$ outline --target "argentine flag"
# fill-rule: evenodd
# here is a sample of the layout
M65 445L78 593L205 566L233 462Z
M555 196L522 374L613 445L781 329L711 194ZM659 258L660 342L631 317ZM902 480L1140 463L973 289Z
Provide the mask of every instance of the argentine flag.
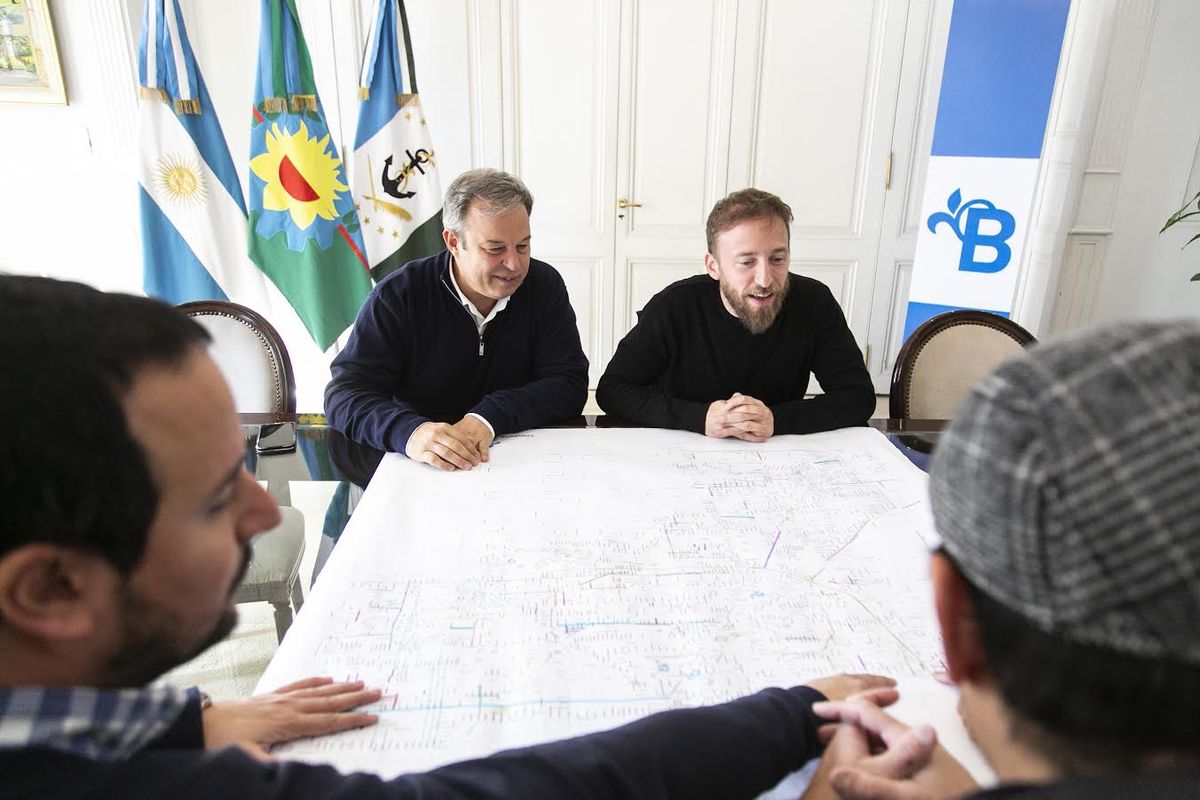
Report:
M437 253L443 249L441 209L442 197L435 153L417 92L415 69L403 0L377 0L375 19L366 44L360 80L360 107L351 176L351 188L359 213L371 274L377 281L409 261ZM406 56L410 92L405 92L401 66L401 53Z
M178 0L147 0L139 45L139 190L146 294L174 304L197 300L228 300L247 306L265 316L283 337L294 365L300 408L320 408L330 360L318 350L293 308L248 256L246 249L247 212L242 187L211 101L189 43Z
M251 307L270 318L264 277L245 254L246 211L241 185L211 101L192 53L178 0L147 0L139 45L139 174L145 293L173 304L202 299L231 300Z

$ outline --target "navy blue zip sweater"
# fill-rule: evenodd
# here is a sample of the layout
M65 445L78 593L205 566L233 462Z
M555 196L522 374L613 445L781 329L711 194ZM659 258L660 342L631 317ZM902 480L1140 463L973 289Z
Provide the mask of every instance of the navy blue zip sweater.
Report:
M587 394L588 362L582 350L576 322L563 279L552 266L531 258L528 275L501 312L486 326L482 339L470 314L460 303L449 277L450 253L446 250L435 256L411 262L379 282L361 310L346 348L332 362L332 379L325 392L325 412L331 425L352 440L384 450L403 453L410 434L426 421L457 422L467 413L476 412L490 423L498 435L565 422L581 413Z
M234 747L212 753L204 752L199 705L197 700L159 742L125 760L114 762L95 761L49 749L0 750L0 796L7 800L83 800L87 798L125 798L129 800L227 798L363 800L457 798L713 798L753 798L820 753L820 745L810 704L825 697L807 686L788 690L771 689L721 705L661 712L609 731L515 750L384 781L372 774L341 775L331 767L289 762L260 763Z

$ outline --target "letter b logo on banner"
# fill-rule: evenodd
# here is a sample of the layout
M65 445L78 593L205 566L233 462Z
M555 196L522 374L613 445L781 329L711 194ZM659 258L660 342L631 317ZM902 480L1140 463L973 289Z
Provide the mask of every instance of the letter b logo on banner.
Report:
M1015 232L1015 220L1012 214L983 199L974 199L962 204L960 190L956 189L948 198L947 205L949 212L936 212L927 219L928 230L936 234L938 225L942 223L948 224L962 244L959 266L959 271L986 273L999 272L1009 264L1012 255L1010 246L1006 242ZM980 227L983 222L999 223L999 231L981 232ZM980 260L980 256L989 255L988 250L994 251L995 257L991 260Z

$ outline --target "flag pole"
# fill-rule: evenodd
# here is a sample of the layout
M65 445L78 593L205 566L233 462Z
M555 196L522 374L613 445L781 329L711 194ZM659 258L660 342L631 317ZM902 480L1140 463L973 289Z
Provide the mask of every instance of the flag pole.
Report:
M412 49L410 32L404 0L397 0L399 9L402 33L407 62L410 88L412 94L418 94L417 83L415 73L415 61Z

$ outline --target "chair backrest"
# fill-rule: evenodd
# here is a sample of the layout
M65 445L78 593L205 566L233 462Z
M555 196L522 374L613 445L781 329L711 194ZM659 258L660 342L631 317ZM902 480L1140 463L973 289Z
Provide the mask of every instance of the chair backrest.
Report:
M943 313L928 320L916 329L903 345L895 363L889 397L890 417L908 419L950 419L972 385L1002 363L1037 341L1030 333L1013 321L985 311L961 310Z
M185 303L177 307L204 326L213 338L209 353L221 369L232 390L237 411L245 413L263 412L294 413L296 409L294 377L289 355L282 339L275 328L262 316L253 310L232 302L211 300Z

